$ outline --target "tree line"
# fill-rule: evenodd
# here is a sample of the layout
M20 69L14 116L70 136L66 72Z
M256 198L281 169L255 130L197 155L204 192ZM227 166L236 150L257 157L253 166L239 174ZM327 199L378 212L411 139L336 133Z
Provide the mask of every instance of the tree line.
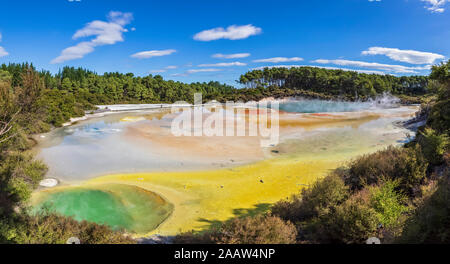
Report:
M419 96L427 93L428 76L406 76L398 77L391 75L386 75L359 73L354 71L349 71L319 68L315 67L293 67L291 68L266 68L262 70L255 70L247 72L240 77L239 83L250 89L259 89L263 90L268 89L272 90L281 89L304 90L321 94L332 95L355 100L359 98L364 99L386 92L398 95Z
M125 73L113 72L100 75L95 72L83 68L65 67L55 74L43 70L38 72L43 89L62 92L74 95L78 103L85 105L90 104L147 103L172 103L176 101L185 101L193 103L194 93L202 93L205 101L216 100L220 102L231 101L255 101L268 97L301 96L328 99L363 100L387 92L400 96L418 98L427 93L429 84L428 76L406 76L398 77L390 75L367 74L350 71L335 70L311 67L285 68L266 68L262 70L254 70L243 74L237 82L246 87L241 89L214 81L201 83L197 82L188 84L171 80L165 80L159 75L150 75L143 77L136 76L132 73ZM2 64L0 69L10 74L12 88L23 85L23 73L30 69L37 71L32 64L24 63L22 64Z
M206 83L197 82L189 84L170 80L166 81L159 75L150 75L143 77L137 77L130 73L125 74L116 72L99 75L92 71L81 68L65 67L54 75L47 71L40 71L39 74L44 89L62 91L76 95L77 98L87 101L92 104L142 103L172 103L176 101L185 101L189 102L193 101L194 93L202 93L208 99L212 99L219 95L225 95L231 93L236 89L232 86L213 81ZM7 65L3 64L0 69L10 73L12 87L17 87L23 84L22 75L30 68L36 71L32 64L25 63L23 64L11 64Z

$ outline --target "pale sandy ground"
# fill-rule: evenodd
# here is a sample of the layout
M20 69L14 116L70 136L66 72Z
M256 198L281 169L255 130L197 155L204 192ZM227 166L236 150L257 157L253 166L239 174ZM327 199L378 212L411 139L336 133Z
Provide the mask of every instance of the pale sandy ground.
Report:
M193 161L206 160L211 163L218 162L228 162L232 160L237 163L244 163L253 162L264 158L264 154L260 144L260 137L221 137L217 136L207 137L187 137L183 136L179 137L173 136L167 128L162 128L158 126L147 124L140 124L142 125L128 127L125 133L126 140L134 141L139 144L147 144L152 147L152 151L162 156L169 156L180 160L187 159Z

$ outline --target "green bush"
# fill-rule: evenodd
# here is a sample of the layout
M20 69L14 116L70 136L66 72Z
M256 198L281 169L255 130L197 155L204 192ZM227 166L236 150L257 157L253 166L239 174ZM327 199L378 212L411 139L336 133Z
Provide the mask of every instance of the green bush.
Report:
M85 105L76 102L74 95L65 91L53 90L45 90L43 96L41 96L37 104L40 108L45 109L45 122L54 126L59 127L64 123L69 121L71 117L76 117L83 116L84 112L83 108Z
M311 233L311 240L315 242L328 243L335 243L356 244L364 243L369 238L377 235L378 219L377 212L371 207L367 197L368 196L364 191L355 195L354 195L336 208L335 212L324 217L314 224L317 231L316 233Z
M314 217L317 217L328 214L334 208L347 199L349 195L349 191L347 186L345 186L344 182L338 174L334 173L317 182L310 188L303 190L301 195L297 195L288 201L281 201L275 204L271 209L273 214L295 223L299 221L304 221Z
M430 113L429 117L427 121L427 125L436 130L436 132L450 134L450 59L446 63L442 63L438 65L432 67L432 73L430 74L430 78L438 82L438 98L436 102L433 106Z
M374 236L382 238L385 237L391 239L388 235L396 235L400 232L404 218L403 214L407 212L406 197L396 191L398 184L392 181L389 181L379 186L372 186L356 193L343 203L336 207L334 211L325 216L320 217L303 226L308 234L305 236L308 240L321 243L334 243L357 244L364 243L369 238Z
M445 134L439 134L434 130L430 128L425 128L423 132L422 131L418 138L418 141L421 147L423 153L425 157L431 165L437 165L442 164L444 160L443 157L449 145L449 137Z
M33 160L33 156L29 154L17 153L14 152L5 157L2 157L0 165L0 212L7 214L11 212L14 207L24 205L30 197L33 190L43 178L48 168L40 161Z
M0 159L4 159L8 154L8 152L13 151L24 151L29 149L33 146L33 142L28 139L28 136L26 132L21 128L15 125L12 129L11 133L13 136L6 141L0 143Z
M404 243L412 243L416 244L423 243L441 243L446 244L450 243L450 173L447 169L447 176L441 179L434 190L430 194L423 198L423 202L418 206L413 215L407 222L402 235L399 239L399 242Z
M397 181L401 190L407 194L411 195L415 195L421 183L425 177L428 164L421 153L420 149L414 148L399 148L391 146L386 149L372 154L362 156L353 161L349 165L349 170L344 176L346 184L353 190L360 190L366 186L380 184L389 180Z
M381 224L386 231L399 233L404 217L402 217L407 210L406 197L398 191L398 183L394 181L388 181L379 185L363 189L350 195L348 187L344 183L340 175L349 173L342 170L336 171L331 175L317 182L310 188L303 191L302 195L296 196L290 201L281 201L273 206L272 213L296 224L300 240L307 243L364 243L369 237L379 235L377 227Z
M406 205L407 198L396 190L398 186L398 183L393 181L388 181L381 186L371 187L369 190L371 194L370 201L370 205L375 211L378 218L378 222L387 228L391 228L399 225L401 215L408 211L408 207Z

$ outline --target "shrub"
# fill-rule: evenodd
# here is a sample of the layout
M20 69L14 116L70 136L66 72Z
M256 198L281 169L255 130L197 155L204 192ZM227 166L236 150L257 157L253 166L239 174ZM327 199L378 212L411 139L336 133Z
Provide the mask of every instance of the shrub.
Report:
M175 239L174 243L205 244L211 243L222 244L292 244L296 242L297 231L295 227L292 223L284 221L278 217L269 215L259 215L259 216L239 218L235 218L222 224L222 226L216 230L200 233L189 232L184 234L178 235Z
M191 231L179 234L174 238L173 243L176 244L214 244L213 237L213 232L215 231L207 231L199 232Z
M400 216L404 213L408 211L408 207L405 204L407 200L405 196L395 190L398 188L398 183L393 181L388 181L381 186L375 187L371 187L369 190L371 194L370 201L370 205L375 211L377 215L379 223L388 228L394 227L398 225Z
M419 149L415 148L399 148L391 146L386 149L372 154L362 156L353 161L349 165L349 170L344 176L346 184L353 190L361 190L364 186L371 185L377 185L390 180L398 181L401 190L410 195L415 195L420 184L426 176L426 170L428 165Z
M30 198L32 190L36 187L47 171L47 167L42 162L33 160L33 156L28 154L16 153L11 153L3 159L1 159L0 168L0 212L6 214L10 213L15 206L24 204Z
M79 238L82 244L128 244L135 243L135 241L129 237L125 236L123 232L115 231L104 225L100 225L84 221L82 222L78 222L72 218L61 216L54 214L40 214L42 215L31 216L27 216L21 221L17 221L21 224L15 224L7 233L9 242L24 244L65 244L68 239L72 237L76 237ZM5 225L0 225L5 229Z
M444 160L443 161L443 156L447 149L449 144L449 137L445 134L439 134L434 130L430 128L425 128L418 138L418 141L422 149L424 155L428 162L432 165L437 165L441 164Z
M240 218L236 218L224 224L219 233L215 236L214 241L220 244L295 244L297 232L295 227L292 223L284 221L278 217L268 215L266 216L260 216Z
M438 184L430 194L424 197L422 202L415 211L412 217L407 221L402 235L399 240L399 242L406 243L443 243L447 244L450 243L450 174L447 170L447 176L440 180Z
M1 159L8 154L10 154L5 151L24 151L30 149L32 146L32 141L29 140L27 135L25 131L21 128L17 126L14 126L11 133L14 136L5 142L0 143L0 159Z
M272 208L272 213L284 219L292 222L303 221L311 218L320 216L328 213L341 203L346 200L349 194L348 187L346 187L343 180L335 173L334 173L318 181L310 188L303 190L301 195L296 195L289 201L281 201L275 204Z
M71 117L76 117L84 115L83 107L88 105L80 103L77 103L74 95L65 91L53 90L45 90L43 94L39 99L37 104L40 109L44 109L45 122L54 126L59 127L64 123L70 120Z
M442 63L439 65L433 66L430 76L430 79L438 81L439 85L438 94L438 98L436 102L433 106L430 113L427 123L429 126L436 130L440 133L450 133L450 59L446 63Z
M403 213L407 211L407 207L404 203L406 198L395 190L398 185L396 182L389 181L379 186L372 186L355 193L346 200L336 204L324 214L320 214L297 224L299 229L300 239L304 240L311 243L364 243L369 237L385 235L385 238L392 234L397 235L401 229L403 221ZM381 223L384 227L383 230L377 228ZM379 233L379 231L384 231L384 233Z
M364 191L355 195L354 195L342 204L337 207L335 212L324 217L314 224L315 228L319 232L311 233L311 238L314 242L329 243L343 243L347 244L360 243L364 243L367 239L376 235L378 223L378 219L377 212L371 207L367 199L368 197L367 193Z

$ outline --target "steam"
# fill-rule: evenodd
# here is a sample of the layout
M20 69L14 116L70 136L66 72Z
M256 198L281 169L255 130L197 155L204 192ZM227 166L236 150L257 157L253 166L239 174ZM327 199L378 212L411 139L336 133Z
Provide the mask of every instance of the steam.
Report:
M280 110L288 112L301 113L315 113L338 112L353 112L367 110L383 109L394 108L399 107L400 99L391 95L392 94L385 93L376 97L376 98L365 101L348 102L348 101L321 100L317 99L286 99L280 100Z
M381 95L379 95L374 99L368 99L370 100L366 101L372 105L372 108L380 108L384 109L389 108L396 108L400 106L400 99L386 92Z

